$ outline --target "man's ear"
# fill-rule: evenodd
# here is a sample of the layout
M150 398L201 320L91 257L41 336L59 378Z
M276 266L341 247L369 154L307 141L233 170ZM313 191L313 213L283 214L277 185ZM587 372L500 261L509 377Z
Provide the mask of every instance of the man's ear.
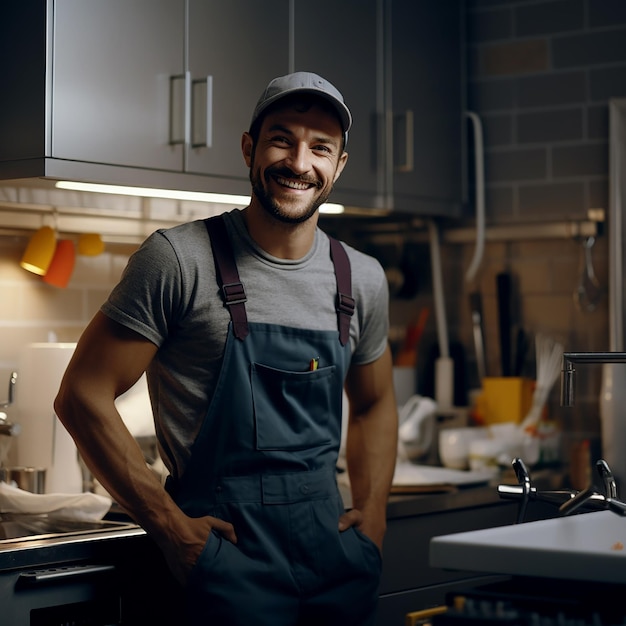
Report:
M247 166L247 168L251 166L253 147L253 139L249 132L244 132L242 136L241 143L242 153Z
M338 179L342 172L347 162L348 158L348 153L344 151L339 158L337 168L334 176L333 183Z

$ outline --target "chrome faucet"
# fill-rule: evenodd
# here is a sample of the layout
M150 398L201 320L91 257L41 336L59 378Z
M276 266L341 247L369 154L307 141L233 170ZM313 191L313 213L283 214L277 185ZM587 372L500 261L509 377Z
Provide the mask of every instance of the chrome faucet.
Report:
M14 424L8 421L8 416L4 411L0 410L0 435L11 436L15 436L19 434L21 430L19 424ZM7 408L13 404L14 394L14 390L17 378L17 372L12 372L9 383L8 394L8 399L4 402L0 403L0 409Z
M574 396L575 372L574 363L599 363L603 364L620 363L626 363L626 352L571 352L569 353L563 353L563 357L561 375L561 406L570 407L574 405Z

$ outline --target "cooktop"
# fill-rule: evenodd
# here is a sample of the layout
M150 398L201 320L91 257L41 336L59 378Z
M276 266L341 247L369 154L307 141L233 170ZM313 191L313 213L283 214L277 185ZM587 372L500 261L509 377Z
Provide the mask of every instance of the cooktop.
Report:
M88 534L117 529L123 529L136 526L134 524L126 522L106 520L93 521L71 520L60 519L43 515L13 514L0 514L0 542L19 541L29 538L44 538L73 535Z

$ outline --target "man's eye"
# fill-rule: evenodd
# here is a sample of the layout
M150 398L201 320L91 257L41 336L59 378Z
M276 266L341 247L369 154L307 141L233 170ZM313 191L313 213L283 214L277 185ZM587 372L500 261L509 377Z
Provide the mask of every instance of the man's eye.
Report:
M325 145L321 144L323 145L318 145L313 148L316 151L322 152L329 153L331 152L330 148L326 145Z
M282 136L276 136L272 138L272 142L282 144L287 144L289 143L286 137Z

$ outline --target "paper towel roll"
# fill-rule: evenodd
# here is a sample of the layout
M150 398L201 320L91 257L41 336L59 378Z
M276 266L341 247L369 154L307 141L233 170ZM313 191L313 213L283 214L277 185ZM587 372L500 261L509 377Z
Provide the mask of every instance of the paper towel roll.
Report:
M75 348L76 343L36 343L25 346L20 352L18 368L18 378L16 386L16 405L22 430L16 441L17 461L18 465L45 467L47 471L46 484L46 493L80 493L82 489L82 478L75 445L71 437L55 415L53 405L63 375Z
M128 429L134 437L142 437L155 436L155 429L145 372L133 387L116 399L116 407Z

